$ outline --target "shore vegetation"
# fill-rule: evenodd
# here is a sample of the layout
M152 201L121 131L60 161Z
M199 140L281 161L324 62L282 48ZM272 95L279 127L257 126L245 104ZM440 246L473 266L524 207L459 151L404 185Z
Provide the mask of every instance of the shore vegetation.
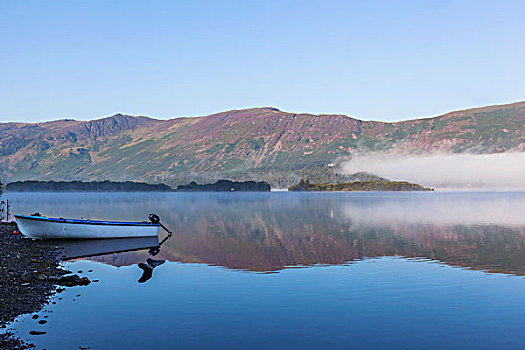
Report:
M312 183L307 179L303 179L297 184L292 186L287 190L292 191L433 191L434 189L425 187L420 185L403 181L358 181L334 184L328 183Z

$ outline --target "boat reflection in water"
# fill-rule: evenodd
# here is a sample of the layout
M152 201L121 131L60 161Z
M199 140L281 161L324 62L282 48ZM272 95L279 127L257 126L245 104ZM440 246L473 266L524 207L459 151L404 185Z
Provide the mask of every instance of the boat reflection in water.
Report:
M115 254L127 252L143 251L147 251L150 256L154 256L159 253L161 246L172 236L168 235L160 243L158 237L137 237L131 238L99 239L75 240L70 239L66 240L47 240L42 243L48 246L58 247L63 250L61 258L66 261L76 259L89 258L99 256L107 256L111 254ZM138 267L144 271L138 282L143 283L150 279L152 276L154 268L164 263L166 260L156 260L149 257L144 261L137 264Z
M182 263L198 263L260 273L273 272L297 266L340 265L364 259L391 256L428 259L463 268L525 276L525 195L521 193L274 193L244 193L96 194L83 195L82 204L78 203L78 194L35 194L29 197L21 194L11 198L15 210L22 212L41 210L50 215L77 217L88 211L95 218L104 219L111 213L118 212L122 220L133 220L144 215L144 207L161 215L167 227L172 228L177 232L163 247L155 258ZM114 266L128 266L146 262L152 256L145 250L119 248L91 254L75 255ZM126 251L118 254L110 254L117 251Z
M137 237L135 238L98 239L82 240L51 240L43 241L44 244L51 246L56 246L63 249L62 259L67 260L90 257L115 253L134 251L145 249L154 249L159 247L159 242L158 237Z

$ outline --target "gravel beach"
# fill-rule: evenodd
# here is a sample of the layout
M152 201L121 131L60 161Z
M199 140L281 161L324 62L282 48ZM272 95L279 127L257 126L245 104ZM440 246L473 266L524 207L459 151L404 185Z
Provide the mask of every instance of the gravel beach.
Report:
M60 250L53 247L46 246L37 241L25 238L20 234L12 234L17 228L16 223L0 223L0 328L4 328L19 315L38 312L48 303L49 297L58 291L56 287L61 276L71 272L60 269L59 262ZM25 349L32 348L32 344L24 344L11 333L4 333L0 338L0 349Z

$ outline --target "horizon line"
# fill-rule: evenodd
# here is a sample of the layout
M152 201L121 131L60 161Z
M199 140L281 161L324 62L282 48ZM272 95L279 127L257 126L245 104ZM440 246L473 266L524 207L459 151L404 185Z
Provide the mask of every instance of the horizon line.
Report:
M160 121L166 121L187 118L203 118L212 116L223 113L260 109L274 109L280 112L299 115L303 114L315 116L344 116L355 119L370 122L378 122L390 124L400 123L404 122L417 120L438 118L452 113L456 113L473 110L494 107L503 107L525 103L525 99L516 101L495 104L478 106L473 106L450 110L444 113L431 116L427 116L396 120L397 121L387 121L375 119L363 119L351 114L339 113L320 113L316 114L308 112L292 112L281 110L280 108L273 106L262 106L254 107L234 108L203 115L187 115L165 118L153 117L148 115L134 114L130 114L122 112L118 112L97 118L93 119L77 119L70 117L66 117L47 120L26 122L22 121L1 121L0 124L37 124L54 122L59 121L67 121L90 122L113 117L119 115L137 118L143 117Z

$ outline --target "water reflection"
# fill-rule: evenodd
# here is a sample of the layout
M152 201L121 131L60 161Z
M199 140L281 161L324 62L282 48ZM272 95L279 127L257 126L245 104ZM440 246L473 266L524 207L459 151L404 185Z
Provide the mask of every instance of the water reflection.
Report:
M164 194L82 194L82 202L78 203L79 194L9 194L15 212L31 212L37 210L46 215L59 215L63 217L85 217L102 219L143 220L149 212L157 212L174 234L155 259L185 262L197 262L253 271L275 271L289 266L323 264L341 264L366 257L394 256L419 257L438 260L451 265L497 272L525 275L525 193L260 193L228 193L222 194L168 193ZM149 256L146 249L97 256L90 259L118 266L144 263Z
M141 237L127 238L105 239L92 239L82 240L78 239L56 240L50 240L44 241L45 245L61 249L61 258L66 261L82 258L93 258L99 256L104 256L103 260L113 256L126 252L126 253L142 250L146 250L150 256L156 256L161 251L161 247L172 237L171 231L160 243L158 237ZM138 263L138 266L143 272L138 282L143 283L151 279L155 268L163 264L166 260L147 258L145 262Z
M151 279L154 269L159 266L165 263L165 260L156 260L149 258L147 258L145 264L144 262L138 263L138 267L144 271L138 281L140 283L144 283Z
M61 255L64 260L68 260L82 258L125 252L147 249L158 249L160 245L158 237L136 237L134 238L100 239L96 239L82 240L78 239L58 240L49 240L43 241L47 246L54 247L59 247L62 251Z

